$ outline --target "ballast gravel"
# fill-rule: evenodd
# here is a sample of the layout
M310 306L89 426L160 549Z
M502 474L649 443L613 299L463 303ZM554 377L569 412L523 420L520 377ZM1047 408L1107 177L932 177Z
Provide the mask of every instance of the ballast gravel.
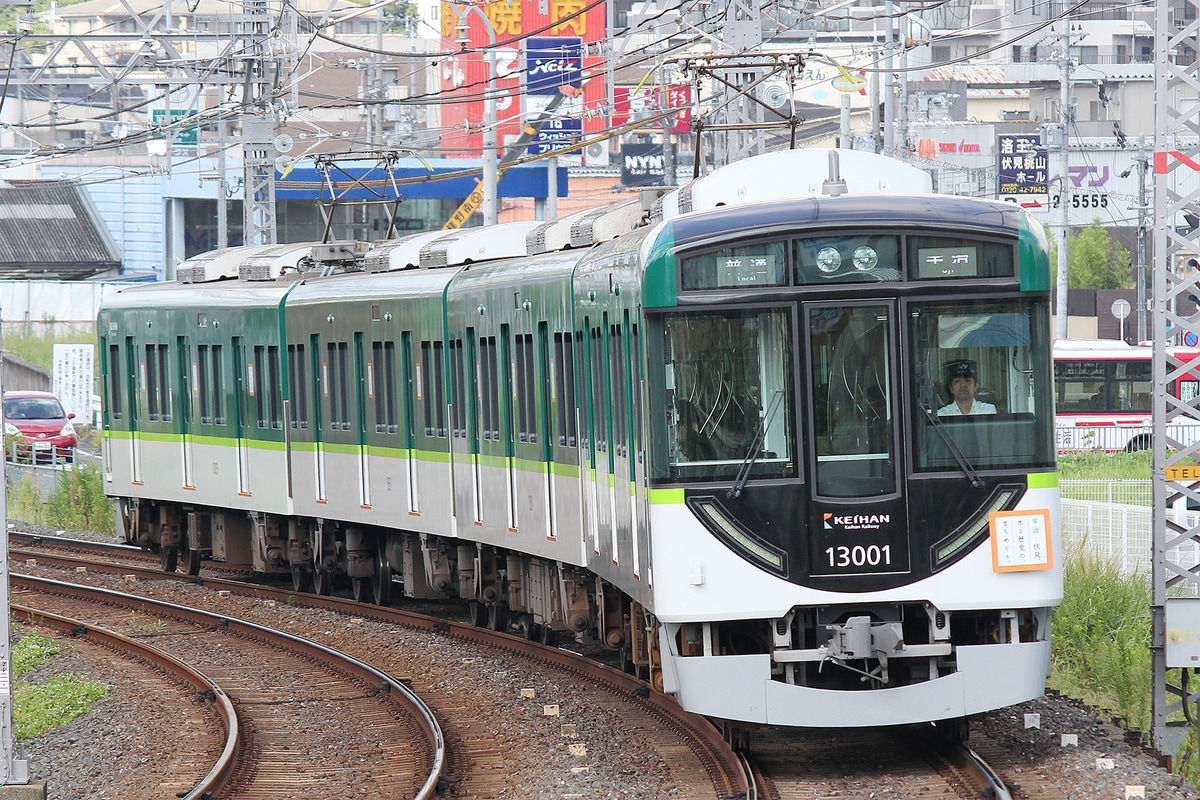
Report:
M666 758L640 742L645 736L614 708L621 700L580 696L565 676L557 680L544 673L534 676L505 658L480 660L478 651L462 642L449 642L437 660L455 667L424 677L432 691L452 693L466 684L478 691L480 721L501 745L511 743L504 783L483 794L449 784L443 796L514 798L682 798L694 795L680 786ZM1035 701L989 713L973 724L971 744L1011 782L1014 799L1104 800L1143 796L1160 800L1200 800L1200 791L1160 766L1160 760L1126 737L1119 727L1070 698L1051 693ZM21 679L37 683L66 671L112 686L97 708L40 737L18 743L16 757L28 759L32 780L46 780L50 800L137 800L162 777L163 750L174 734L161 720L162 697L148 696L137 681L112 668L108 655L75 646L65 638L61 655ZM299 625L313 631L313 638L345 628L346 618L327 612L281 607L262 609L247 601L244 617L263 624L292 615L307 614ZM429 642L366 620L355 622L361 635L380 647L431 647ZM151 593L144 584L139 590L164 598L194 601L201 587L156 582ZM586 757L573 756L562 732L565 723L585 733ZM513 700L530 682L537 682L538 696L532 700ZM562 718L545 717L542 703L560 703ZM91 534L69 533L72 538L102 538ZM484 707L504 700L503 710ZM357 797L372 798L369 786ZM36 529L53 536L54 530Z

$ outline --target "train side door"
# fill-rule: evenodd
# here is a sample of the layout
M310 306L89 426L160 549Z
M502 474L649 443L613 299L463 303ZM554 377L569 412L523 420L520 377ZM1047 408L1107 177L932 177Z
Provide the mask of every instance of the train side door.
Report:
M177 380L178 388L177 395L179 399L178 415L181 437L182 455L182 475L184 488L195 489L194 460L191 423L193 398L192 387L195 382L190 376L197 366L191 359L190 344L186 337L179 336L177 340Z
M246 397L247 382L253 386L253 380L247 381L247 361L242 337L233 337L232 343L233 357L234 384L233 388L234 406L233 412L237 455L238 489L240 495L249 496L250 492L248 453L248 446L245 439L246 411L247 402Z
M416 373L414 369L411 332L403 332L401 338L402 375L404 406L403 428L404 444L407 455L408 510L410 514L420 513L418 474L418 458L416 438L415 404L419 398L416 389Z
M322 361L320 337L314 333L310 338L309 350L311 361L312 387L312 428L314 440L314 465L316 500L321 503L327 502L325 459L325 437L326 405L328 401L328 366Z
M354 335L355 385L355 393L357 421L356 430L356 442L358 459L360 506L364 508L371 507L370 477L367 438L367 409L365 391L372 376L367 375L363 347L363 334L357 331ZM381 369L382 365L376 364L373 369Z
M142 474L142 454L139 430L139 399L138 387L139 381L145 385L144 366L139 364L137 351L133 337L126 337L125 347L127 367L126 372L128 387L129 406L130 452L132 482L139 485L143 483Z

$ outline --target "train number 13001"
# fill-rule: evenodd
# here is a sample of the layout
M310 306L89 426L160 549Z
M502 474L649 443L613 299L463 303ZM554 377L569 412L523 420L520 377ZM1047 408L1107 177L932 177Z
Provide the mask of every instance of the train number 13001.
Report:
M889 566L891 562L891 545L845 546L829 546L825 551L828 558L828 567L833 568L876 566Z

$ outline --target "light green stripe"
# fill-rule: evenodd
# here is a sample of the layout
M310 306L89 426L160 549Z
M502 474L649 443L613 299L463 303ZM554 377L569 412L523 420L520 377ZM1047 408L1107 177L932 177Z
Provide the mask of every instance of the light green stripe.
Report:
M570 464L565 464L553 463L553 474L560 477L573 478L579 478L580 472L578 465Z
M653 504L683 504L685 499L685 494L683 489L650 489L650 502Z
M1056 473L1030 473L1027 477L1027 486L1032 489L1037 488L1054 488L1059 486L1059 475Z

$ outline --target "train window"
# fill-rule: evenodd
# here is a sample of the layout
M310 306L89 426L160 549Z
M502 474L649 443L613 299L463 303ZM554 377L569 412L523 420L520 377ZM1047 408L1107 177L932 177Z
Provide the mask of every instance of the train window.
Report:
M281 412L282 398L280 359L279 346L272 345L267 347L267 357L270 427L274 429L283 429Z
M327 367L329 374L326 390L329 400L329 428L333 431L351 431L351 422L349 416L348 389L349 383L348 344L344 342L327 344Z
M603 327L592 327L590 334L589 360L591 367L591 384L592 392L593 428L592 433L596 453L606 453L608 449L608 436L611 408L608 400L610 396L605 380L605 353L603 339Z
M812 390L813 431L816 455L816 494L826 497L869 497L895 492L896 484L891 312L887 305L811 307L808 317Z
M555 379L558 440L559 446L576 447L576 411L575 388L574 349L572 334L568 332L554 334L555 360Z
M265 346L255 346L253 350L253 361L251 365L252 374L251 387L251 394L255 396L256 402L257 428L270 428L270 421L267 416L268 412L266 394L263 390L263 379L266 372L265 355Z
M371 375L371 389L375 403L375 432L380 433L396 433L398 429L396 418L396 379L395 346L393 342L372 342L372 362L369 368Z
M794 278L796 285L819 285L828 283L883 282L899 281L902 277L900 236L893 234L842 234L800 239L796 241Z
M421 399L425 424L424 429L425 435L431 437L436 435L432 396L433 392L432 362L433 358L431 341L422 341L420 346L421 360L419 364L419 384L417 388L417 396Z
M482 416L481 425L482 439L499 441L500 436L500 397L499 378L496 367L496 337L479 337L479 388Z
M289 425L293 429L306 429L309 423L308 418L305 348L303 344L288 345L288 357L289 395L291 411Z
M122 402L119 371L120 359L120 350L118 344L109 344L108 349L108 355L106 377L108 392L108 409L110 418L116 420L122 418Z
M1014 273L1013 247L1008 244L971 239L913 235L908 237L907 245L911 276L915 279L972 278L977 277L1012 277Z
M421 362L419 366L420 381L418 387L418 396L422 397L425 422L425 436L442 438L446 436L445 416L445 394L443 366L443 342L422 341L421 346Z
M129 402L129 414L131 423L136 423L139 415L138 404L138 380L140 375L144 388L144 373L140 373L138 367L138 354L132 337L126 337L125 342L126 364L126 374Z
M1037 344L1051 339L1046 302L1023 299L988 303L955 302L914 304L908 309L914 392L913 405L915 440L913 452L917 472L968 471L978 468L1051 466L1054 458L1054 412L1048 352Z
M414 384L415 376L413 367L411 333L405 331L401 337L401 342L404 396L404 421L405 427L404 434L405 446L411 450L415 445L414 437L415 433L414 402L416 395Z
M626 387L626 378L628 367L628 359L624 352L621 325L611 325L609 332L609 361L612 378L612 404L614 451L617 456L624 457L628 454L626 439L628 431L627 417L628 409L628 401Z
M463 340L457 339L449 342L450 354L450 389L451 423L452 434L454 438L466 438L468 433L465 379L465 362L463 350Z
M655 416L651 423L652 436L665 446L655 448L654 477L673 481L734 480L747 460L750 477L793 477L797 474L793 428L795 401L790 313L782 308L673 314L656 323L649 345L652 373L648 376L657 398ZM762 434L761 446L751 453L756 435ZM661 356L656 352L661 341Z
M781 242L757 243L722 249L684 257L680 263L680 279L682 290L699 290L721 288L748 288L785 285L787 281L786 244Z
M535 372L533 338L533 334L523 334L516 337L516 348L515 352L516 368L518 419L518 436L520 443L537 443L535 411Z
M147 397L147 409L148 419L169 422L171 418L169 406L169 394L167 365L168 361L168 345L151 345L145 345L145 386Z
M543 444L542 448L547 460L552 460L551 413L551 399L553 394L552 383L552 374L550 364L550 342L548 324L543 320L538 327L538 370L537 375L540 380L541 400L538 409L540 420L545 432L541 440ZM534 429L538 428L535 420Z
M214 424L223 425L226 421L224 406L223 357L223 345L213 345L211 349L212 365L212 411Z
M501 325L498 377L501 389L500 399L497 406L498 418L501 428L497 433L497 438L505 443L507 455L512 456L514 452L515 423L513 417L515 410L514 406L515 386L513 371L513 349L510 325ZM510 527L516 527L514 522Z
M165 422L171 421L172 417L170 401L169 375L168 368L168 345L160 344L158 348L158 371L159 379L158 384L161 413L161 420Z
M210 397L211 390L209 374L210 369L209 358L209 345L197 345L197 376L200 412L200 423L205 424L212 424Z
M147 399L147 415L149 420L159 420L159 411L156 372L156 349L154 345L145 345L145 352L144 370L145 378L144 382Z

